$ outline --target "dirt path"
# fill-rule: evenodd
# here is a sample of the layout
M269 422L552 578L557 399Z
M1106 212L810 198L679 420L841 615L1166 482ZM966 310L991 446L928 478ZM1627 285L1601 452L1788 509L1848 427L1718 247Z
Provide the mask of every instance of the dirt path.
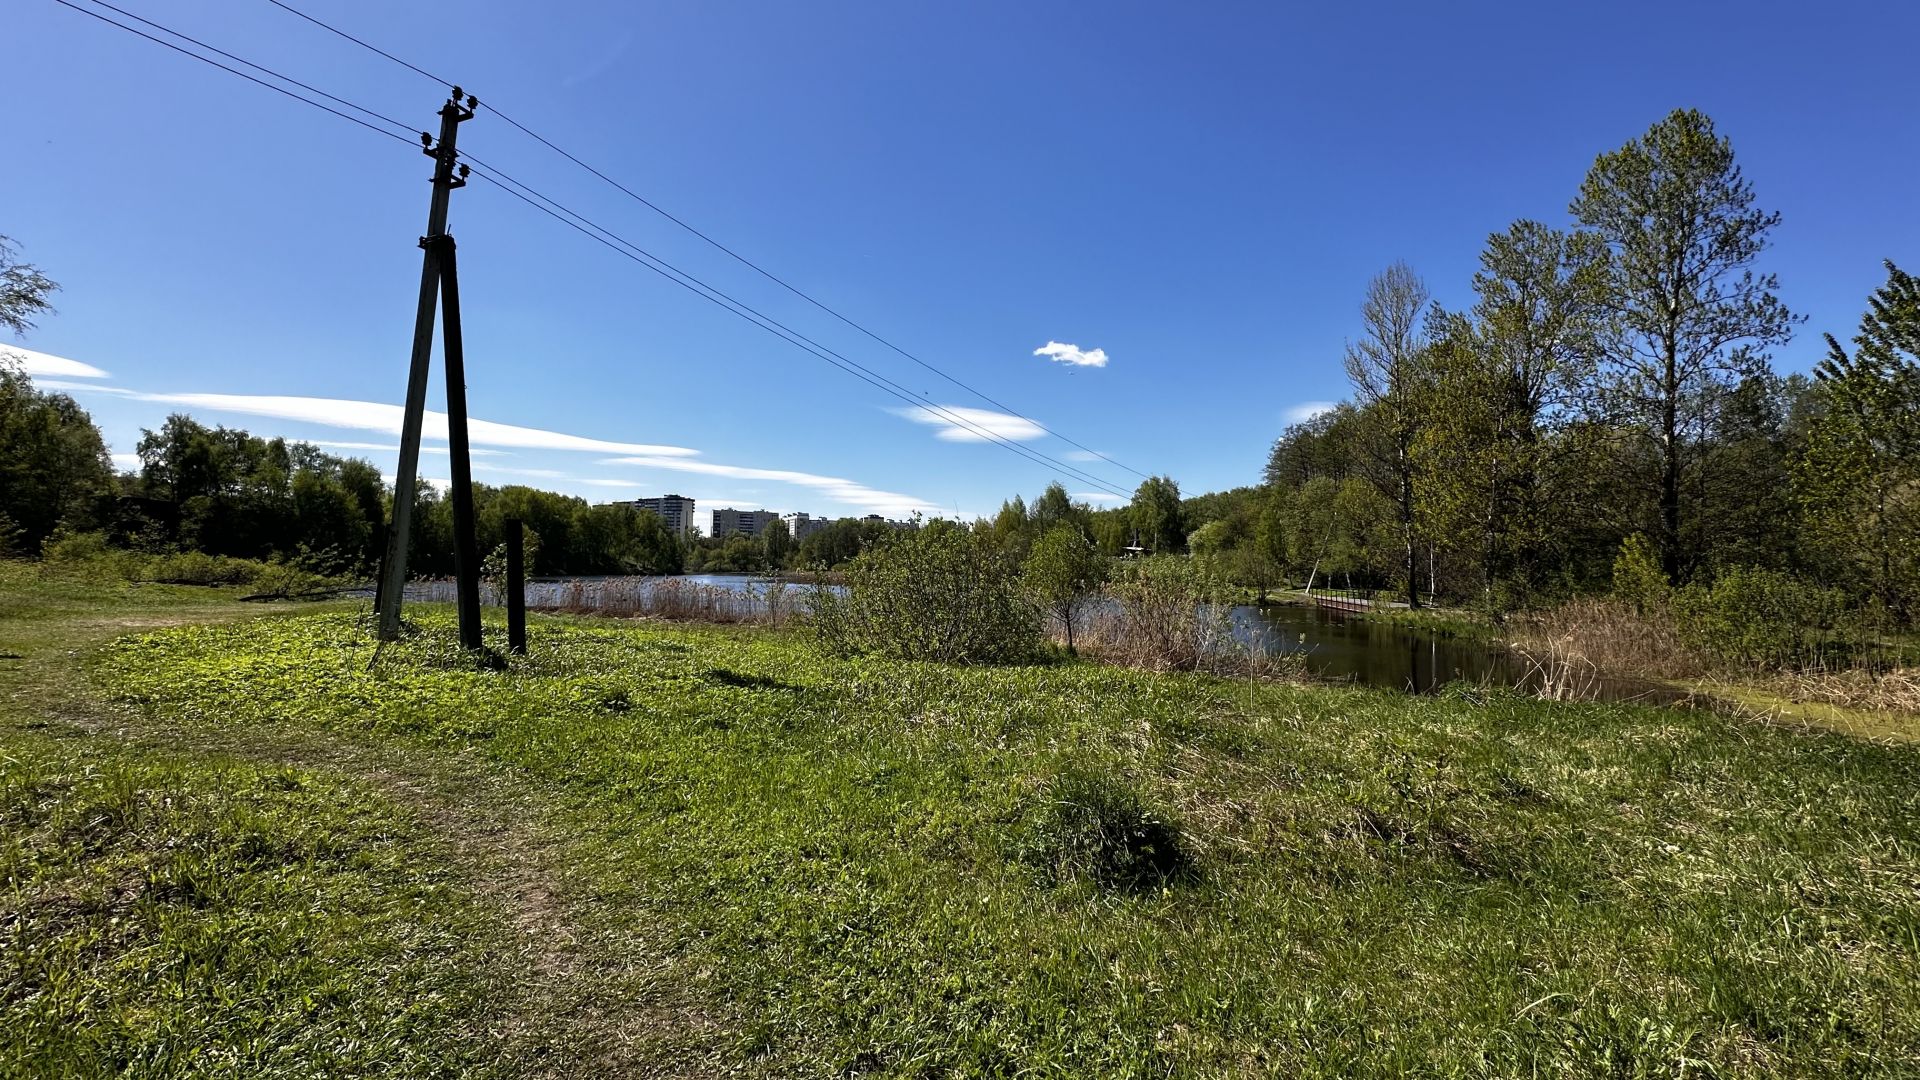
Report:
M284 613L229 602L115 614L87 611L33 625L23 641L19 623L0 623L0 718L27 728L60 729L162 752L193 756L226 756L332 774L373 788L402 807L445 842L458 877L500 914L508 947L489 961L499 996L486 1032L532 1076L663 1077L727 1075L726 1030L673 985L656 953L612 920L597 917L592 900L566 880L575 841L553 823L537 795L477 759L400 745L359 743L330 733L284 728L198 729L157 722L137 709L104 701L81 672L83 657L126 633Z

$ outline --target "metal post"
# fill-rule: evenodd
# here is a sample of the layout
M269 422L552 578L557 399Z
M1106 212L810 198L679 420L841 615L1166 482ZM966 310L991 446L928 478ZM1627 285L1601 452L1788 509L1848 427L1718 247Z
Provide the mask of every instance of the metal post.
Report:
M510 652L524 655L527 651L525 604L523 524L519 518L506 520L507 567L506 596L509 648Z
M479 588L480 560L477 551L466 406L466 394L457 273L456 246L453 236L444 234L431 242L439 247L438 259L441 278L441 309L443 317L443 346L446 380L450 474L459 635L462 647L470 651L482 648L482 626Z
M423 132L424 153L436 159L427 235L421 239L423 266L400 443L400 457L396 473L387 553L379 590L378 635L381 641L395 640L399 635L402 594L406 577L406 560L416 485L440 269L436 249L430 241L444 234L451 191L465 182L455 176L457 125L472 117L471 104L460 105L461 89L455 86L452 98L440 109L441 129L437 146Z

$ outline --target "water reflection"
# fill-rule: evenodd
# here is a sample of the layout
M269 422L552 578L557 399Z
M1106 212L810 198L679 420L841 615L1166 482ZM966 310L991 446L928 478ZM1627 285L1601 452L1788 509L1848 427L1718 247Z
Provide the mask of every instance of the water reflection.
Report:
M1628 679L1605 678L1591 672L1566 679L1495 643L1447 635L1430 630L1400 626L1324 609L1291 605L1266 607L1240 606L1231 612L1235 637L1260 652L1292 652L1303 656L1308 670L1321 678L1427 694L1456 681L1529 690L1555 689L1569 698L1671 704L1690 699L1688 694L1660 684Z

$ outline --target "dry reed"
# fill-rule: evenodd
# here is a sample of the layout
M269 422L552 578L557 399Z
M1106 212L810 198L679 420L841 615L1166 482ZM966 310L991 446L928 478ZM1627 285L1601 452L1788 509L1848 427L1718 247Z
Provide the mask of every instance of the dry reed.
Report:
M529 582L526 587L526 605L531 610L677 621L784 626L805 611L805 590L780 580L757 581L737 587L693 582L671 577L610 577L606 578ZM408 584L407 599L430 602L453 602L455 584L448 580L428 580ZM504 605L504 587L491 581L483 590L483 602L493 606Z
M1665 678L1693 678L1705 673L1704 665L1684 643L1670 620L1644 617L1628 604L1611 599L1586 598L1570 601L1553 609L1514 618L1507 625L1507 643L1532 661L1554 667L1559 665L1613 675Z

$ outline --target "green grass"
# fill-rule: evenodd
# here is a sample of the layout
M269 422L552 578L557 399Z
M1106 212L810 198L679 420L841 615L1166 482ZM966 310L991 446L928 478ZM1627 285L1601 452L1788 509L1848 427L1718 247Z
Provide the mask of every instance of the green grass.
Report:
M109 745L68 746L58 739L9 734L0 768L1 927L0 1074L17 1076L102 1075L477 1075L494 1070L501 1054L470 1021L480 1011L479 982L460 969L460 957L494 934L492 924L453 880L446 851L401 809L361 786L307 771L232 761L158 759Z
M379 659L356 612L155 630L93 653L84 675L121 725L60 734L2 727L11 794L46 776L127 775L138 791L181 793L180 807L99 848L72 831L92 804L128 805L120 779L46 788L28 825L7 817L7 904L19 904L23 880L88 883L111 910L118 866L156 873L178 848L223 867L213 907L41 952L50 971L100 988L69 1014L68 1072L121 1072L193 1033L254 1072L453 1075L482 1070L652 1076L685 1068L782 1076L1517 1076L1904 1076L1920 1071L1920 753L1694 712L1537 702L1499 693L1419 697L1069 665L976 669L821 657L794 635L757 631L536 618L530 657L491 671L458 655L446 613L414 608L423 630ZM264 947L233 952L230 983L262 989L196 1000L165 961L207 910L231 912L241 941L291 941L305 968ZM383 1014L404 1032L349 1066L287 1006L303 983L351 987L345 999L317 998L340 1032ZM496 975L557 964L560 972L474 1014ZM9 1012L0 1018L0 1045L19 1062L37 1045ZM552 946L490 956L531 923ZM255 833L296 857L245 861ZM131 738L175 747L162 761L122 745ZM243 1037L227 1038L207 1026L226 1009ZM483 856L531 834L535 853ZM396 770L436 793L423 804ZM325 764L286 773L289 754ZM586 1045L596 1070L566 1057Z

